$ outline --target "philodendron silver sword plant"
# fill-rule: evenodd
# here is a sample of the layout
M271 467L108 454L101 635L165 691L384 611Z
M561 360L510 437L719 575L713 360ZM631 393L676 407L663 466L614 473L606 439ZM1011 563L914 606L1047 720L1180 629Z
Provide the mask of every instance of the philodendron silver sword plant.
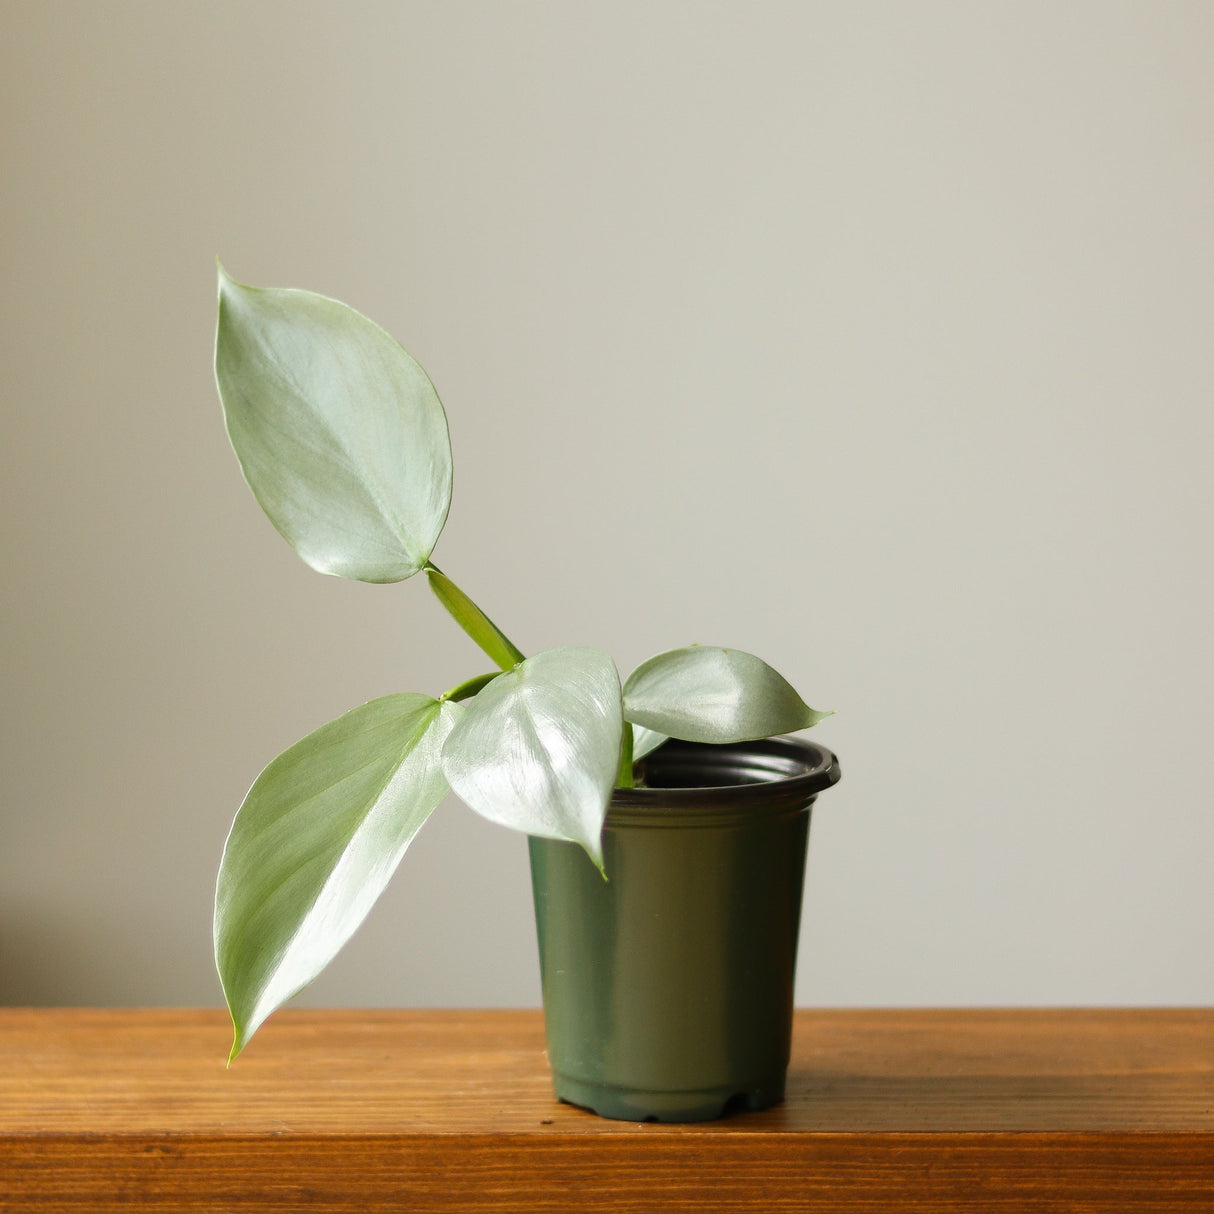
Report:
M742 651L695 645L654 656L622 682L611 656L593 647L556 648L526 657L430 558L450 509L452 465L446 414L426 373L388 333L343 303L306 291L249 287L235 282L220 269L215 369L227 430L246 480L269 519L307 564L321 572L372 583L393 583L423 572L437 598L498 669L461 682L441 695L395 692L354 708L287 749L258 776L235 817L221 860L213 915L216 960L234 1027L233 1059L264 1020L318 975L362 922L427 817L450 790L489 820L535 835L576 842L602 871L601 832L613 788L634 783L634 763L669 737L714 744L746 741L807 728L828 715L809 708L786 680L761 660Z

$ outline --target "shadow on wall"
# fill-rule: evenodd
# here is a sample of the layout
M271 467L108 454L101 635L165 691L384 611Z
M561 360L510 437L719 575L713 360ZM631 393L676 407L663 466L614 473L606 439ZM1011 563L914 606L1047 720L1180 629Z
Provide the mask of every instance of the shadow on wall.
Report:
M0 905L0 1006L41 1006L130 1005L147 1001L138 994L146 985L146 974L141 975L130 949L114 948L110 925L100 917L90 920L50 907L30 908Z

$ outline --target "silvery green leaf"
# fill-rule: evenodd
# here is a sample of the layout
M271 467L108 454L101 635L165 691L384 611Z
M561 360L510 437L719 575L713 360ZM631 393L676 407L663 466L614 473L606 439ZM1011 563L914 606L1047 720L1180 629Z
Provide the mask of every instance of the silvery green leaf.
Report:
M422 368L383 329L342 303L305 291L255 288L235 283L220 269L215 371L229 436L247 481L269 519L308 564L321 572L377 583L400 581L423 568L445 523L451 496L451 454L446 418L436 392Z
M759 739L806 728L832 714L812 710L781 675L757 657L743 651L706 646L692 646L657 655L639 666L624 684L624 711L627 721L684 740L712 743L728 743Z
M495 822L538 836L575 841L582 845L601 869L601 828L614 784L621 744L622 720L619 677L611 657L598 649L577 647L543 651L496 678L470 702L446 741L442 755L443 770L453 790L475 811Z
M633 761L637 762L668 740L668 735L634 724Z
M441 771L440 748L463 707L406 692L374 700L319 728L279 756L260 774L238 811L225 847L216 889L214 927L216 961L234 1025L234 1058L265 1018L312 980L337 953L370 911L420 827L448 790Z

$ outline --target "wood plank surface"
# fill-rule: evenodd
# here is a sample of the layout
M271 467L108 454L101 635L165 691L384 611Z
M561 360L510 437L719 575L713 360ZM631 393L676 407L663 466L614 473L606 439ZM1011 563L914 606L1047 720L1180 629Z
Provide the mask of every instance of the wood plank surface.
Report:
M536 1011L287 1011L270 1022L231 1069L225 1067L228 1021L219 1011L0 1009L0 1210L582 1210L883 1210L1214 1210L1214 1010L798 1011L787 1101L776 1109L688 1127L610 1122L554 1101L544 1055L542 1021Z

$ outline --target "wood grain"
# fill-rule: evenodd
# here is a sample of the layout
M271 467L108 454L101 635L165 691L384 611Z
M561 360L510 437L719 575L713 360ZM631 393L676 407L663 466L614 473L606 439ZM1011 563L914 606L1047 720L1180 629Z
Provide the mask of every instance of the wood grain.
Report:
M222 1011L0 1009L0 1210L580 1210L883 1210L1214 1210L1214 1010L798 1011L787 1102L778 1108L691 1127L610 1122L553 1100L539 1012L285 1012L274 1018L230 1071L225 1066L229 1027Z

